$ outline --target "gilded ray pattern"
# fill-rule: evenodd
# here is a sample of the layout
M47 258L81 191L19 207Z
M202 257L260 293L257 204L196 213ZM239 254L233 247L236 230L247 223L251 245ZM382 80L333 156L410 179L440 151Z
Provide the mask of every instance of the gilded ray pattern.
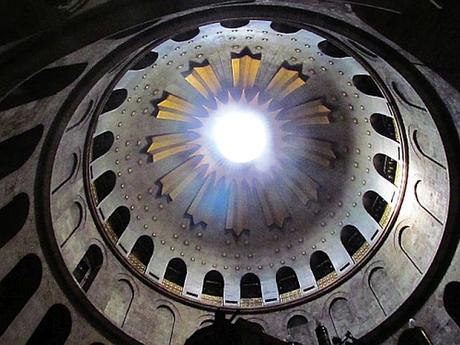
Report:
M331 168L337 157L334 151L334 143L319 139L308 137L302 129L307 127L329 125L331 110L319 99L308 101L288 108L280 107L278 103L307 83L300 72L281 66L266 85L259 85L258 78L261 71L261 59L246 54L238 57L229 57L232 87L226 88L211 64L192 68L184 77L187 83L207 100L200 103L167 93L157 105L156 120L171 125L172 130L168 131L166 125L164 133L153 135L148 150L154 164L166 164L168 172L157 179L161 186L161 194L169 197L173 201L183 195L193 194L185 211L196 224L201 222L207 224L217 219L224 229L232 230L237 237L245 230L253 230L253 224L258 222L267 227L283 228L287 219L292 217L290 202L295 199L304 206L319 199L320 185L301 167L306 164L314 164L321 168ZM218 113L230 104L253 109L263 115L271 134L271 152L263 159L239 166L227 161L216 152L209 138L211 125ZM261 214L261 219L251 219L252 214Z

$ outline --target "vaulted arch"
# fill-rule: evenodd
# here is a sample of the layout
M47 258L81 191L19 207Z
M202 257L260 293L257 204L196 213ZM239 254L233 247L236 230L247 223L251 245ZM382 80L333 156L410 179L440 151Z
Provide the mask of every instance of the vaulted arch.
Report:
M84 291L87 292L92 284L100 269L102 265L103 261L103 257L101 249L97 245L93 244L88 249L83 257L73 271L73 275L76 280Z
M187 268L185 263L182 259L178 258L174 258L169 261L167 266L165 274L163 280L163 285L169 290L177 294L181 294L184 286L187 273Z
M323 288L329 285L337 278L337 274L331 261L327 254L322 251L316 251L311 255L310 260L310 266L319 288Z
M341 241L348 253L352 258L354 262L358 262L363 258L369 247L369 245L366 240L360 232L355 226L351 225L347 225L342 228L340 236Z
M300 293L299 289L300 285L296 273L291 267L285 266L279 269L276 275L276 280L279 294L282 301L286 301L297 297Z
M154 244L152 238L149 236L144 235L139 237L131 251L128 257L128 259L130 262L139 272L144 273L148 265L153 254L154 248Z

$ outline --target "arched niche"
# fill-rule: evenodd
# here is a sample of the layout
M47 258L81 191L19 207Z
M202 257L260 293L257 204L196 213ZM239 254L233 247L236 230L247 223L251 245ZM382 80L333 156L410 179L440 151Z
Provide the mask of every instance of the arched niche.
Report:
M103 175L98 176L94 182L93 182L96 193L97 202L99 203L102 201L111 193L115 186L116 180L116 176L114 172L112 171L107 171L102 174Z
M92 244L88 249L78 264L73 271L73 275L83 291L87 292L92 284L98 273L102 265L103 261L103 257L101 249L96 245Z
M375 131L381 135L395 141L399 141L396 129L395 123L392 117L377 113L375 113L370 116L370 122Z
M76 80L84 71L87 66L87 63L81 63L77 64L74 64L52 67L44 69L35 74L20 85L7 95L0 103L0 112L21 105L47 97L51 96L62 90Z
M312 339L313 339L309 328L309 324L307 318L301 315L294 315L288 320L287 327L287 331L290 337L290 341L296 342L302 344L307 344L311 343Z
M174 258L169 261L165 273L162 284L169 290L177 294L181 294L184 286L187 273L186 263L180 258Z
M341 241L343 245L348 253L352 258L355 263L360 261L364 256L369 248L369 245L358 229L352 225L347 225L342 228L340 236Z
M202 299L214 304L222 304L223 300L224 290L224 279L222 275L217 270L212 270L206 274L203 281L202 294Z
M460 295L459 297L460 289L460 282L456 281L453 281L448 283L445 287L443 297L443 301L444 307L449 316L454 320L458 327L460 327Z
M320 289L325 287L329 285L337 279L337 274L331 261L327 254L322 251L316 251L311 255L310 260L310 267L312 271L318 286Z
M389 220L390 215L391 211L390 207L387 201L382 198L379 194L374 191L367 191L363 196L363 205L366 210L371 217L383 228L385 227Z
M2 224L2 229L0 232L0 249L19 232L23 227L27 219L30 204L29 199L26 193L20 193L14 197L4 206L0 210L0 224Z
M155 339L154 344L163 345L171 345L174 332L176 316L173 310L167 306L161 304L156 310L155 319L156 317L156 324Z
M380 307L384 315L389 315L397 306L398 302L400 299L400 294L387 274L384 268L379 266L374 268L370 271L368 280L370 288Z
M139 237L132 249L128 257L128 259L130 262L139 272L144 273L148 265L153 254L154 248L154 244L152 238L149 236L144 235Z
M44 128L42 124L26 131L0 142L0 180L23 166L33 153L39 142L42 136Z
M134 298L134 290L131 284L127 279L121 279L111 286L111 294L108 302L105 308L104 313L119 326L123 327L127 318L130 309Z
M10 324L23 308L39 287L42 276L42 265L40 259L34 254L28 254L19 261L9 273L0 281L0 337L6 330Z
M95 137L93 138L92 147L92 155L91 160L94 161L108 152L112 146L114 141L114 137L113 133L109 131L106 131L99 134Z
M337 335L339 338L343 338L350 329L353 324L354 315L347 299L342 297L334 299L331 304L329 308L329 313Z
M241 278L240 285L240 304L247 307L252 306L257 306L262 304L262 295L261 284L259 278L253 273L247 273Z
M27 345L43 345L47 344L58 345L64 345L70 333L72 325L72 320L70 311L63 305L59 304L55 304L48 310L31 336L26 344Z
M392 158L384 154L379 153L374 156L373 161L374 166L377 172L383 177L390 182L394 184L396 183L397 174L401 174L398 170L398 162Z
M109 234L110 238L115 242L120 238L126 229L130 221L130 213L129 209L125 206L120 206L114 210L110 216L107 221Z
M290 267L285 266L280 268L277 272L276 277L277 286L281 301L285 301L299 297L300 293L300 285L296 274L294 270Z

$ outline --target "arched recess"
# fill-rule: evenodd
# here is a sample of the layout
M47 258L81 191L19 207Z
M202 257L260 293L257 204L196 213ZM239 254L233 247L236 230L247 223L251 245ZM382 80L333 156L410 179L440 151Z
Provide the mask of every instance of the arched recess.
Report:
M71 331L72 323L71 313L64 305L58 304L54 304L46 313L26 344L27 345L64 345Z
M381 135L398 142L399 140L398 135L396 129L395 123L392 117L377 113L375 113L370 116L370 122L375 131Z
M310 260L310 267L316 280L319 289L323 288L329 285L337 279L337 273L332 263L327 254L322 251L316 251L311 255Z
M108 98L101 113L101 115L102 115L107 112L114 110L117 108L124 102L128 95L128 91L125 89L117 89L112 91L112 92Z
M324 40L324 41L319 42L318 47L321 52L326 55L331 56L329 57L340 58L349 57L349 54L345 52L341 49L329 41L328 40Z
M445 287L443 297L443 301L444 307L449 316L454 320L458 327L460 327L460 282L456 281L448 283Z
M0 281L0 337L4 333L14 319L22 309L38 288L40 284L42 276L42 267L40 259L34 254L28 254L20 260L10 272Z
M224 279L222 275L217 270L212 270L207 273L204 278L203 282L202 293L201 298L205 300L210 303L220 305L223 303L224 287Z
M27 219L30 204L29 199L26 193L20 193L14 197L11 201L0 209L0 224L2 224L2 229L0 232L0 249L19 232L23 227Z
M365 239L356 227L352 225L347 225L342 228L340 236L343 245L355 263L359 262L365 255L369 248L369 245Z
M175 315L172 309L164 305L160 305L156 310L156 317L157 325L155 333L155 339L154 344L163 345L170 345L172 342L172 338L174 333L175 323Z
M93 244L88 248L85 254L76 267L73 272L73 276L79 284L83 291L87 292L92 284L100 269L102 265L103 261L103 257L101 249L97 245Z
M128 280L124 279L120 279L117 283L111 286L111 294L106 306L104 310L104 313L119 326L123 327L127 318L130 309L134 298L134 290L131 284Z
M385 315L389 315L397 306L397 304L400 299L400 294L394 285L383 267L375 267L370 272L368 280L370 288L380 307L384 314Z
M410 226L404 226L399 230L398 237L398 243L402 251L417 271L421 274L423 274L423 270L419 268L419 263L423 263L426 268L429 264L430 257L425 255L427 249L426 247L426 243L420 243L417 232Z
M162 283L167 289L177 294L182 294L183 289L187 273L186 263L180 258L174 258L169 261L166 269L164 277Z
M276 280L278 289L278 292L280 296L280 300L283 302L299 297L301 295L300 286L297 276L294 270L289 267L285 266L280 268L277 272L276 276Z
M408 329L402 332L398 340L398 345L433 345L433 344L429 338L428 335L424 329L420 327L416 327L414 328Z
M107 221L107 225L106 230L108 234L112 241L116 243L122 235L126 229L130 221L130 212L128 208L124 206L119 206L110 216Z
M375 168L379 174L390 182L394 184L398 182L399 176L401 173L399 167L398 162L390 157L384 154L376 154L373 159L373 163Z
M289 320L287 324L287 331L291 339L290 340L294 342L297 342L301 344L309 344L313 339L310 331L307 318L301 315L293 315Z
M7 95L7 97L0 102L0 111L2 111L24 104L46 97L53 95L65 88L78 78L83 72L88 64L84 63L81 63L79 64L74 64L48 68L42 70L31 77L24 82Z
M378 86L370 75L364 74L358 74L353 76L353 83L358 90L367 95L370 96L382 98L384 97L381 91Z
M28 160L35 150L42 136L44 128L43 125L39 125L10 138L0 143L0 179L1 179L20 168Z
M146 68L150 66L156 61L158 57L158 53L151 51L147 52L142 58L137 61L135 65L130 68L130 70L141 70Z
M145 273L147 267L153 254L154 248L154 244L152 238L149 236L144 235L139 237L131 251L128 257L128 259L133 266L141 273Z
M67 242L72 236L81 226L84 220L85 212L83 206L79 201L74 201L71 206L64 210L63 215L65 221L63 226L57 227L56 225L56 239L61 248L63 248Z
M241 278L240 285L240 302L241 306L249 307L252 306L258 306L262 304L262 293L260 281L256 275L252 273L247 273Z
M378 194L374 191L367 191L363 196L363 205L366 210L373 219L383 228L385 227L388 222L390 218L391 212L391 206Z
M338 337L343 338L352 325L353 325L354 315L351 308L350 309L349 301L342 297L340 297L333 300L331 304L329 309L329 313L337 335Z
M106 171L101 175L93 182L96 193L97 203L99 203L107 197L114 188L115 186L116 180L116 176L114 172L112 171Z
M99 134L95 137L93 138L92 147L92 155L91 160L94 161L108 152L112 146L114 141L114 137L113 133L109 131L105 131L105 132Z

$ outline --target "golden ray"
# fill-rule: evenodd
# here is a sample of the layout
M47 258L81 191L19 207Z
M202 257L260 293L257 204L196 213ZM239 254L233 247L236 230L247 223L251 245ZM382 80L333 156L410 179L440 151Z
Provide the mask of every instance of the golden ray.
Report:
M154 163L163 159L168 158L174 155L179 154L191 150L199 148L198 144L193 143L191 142L199 136L195 132L188 132L160 135L152 138L152 143L147 151L152 154Z
M260 67L261 61L248 55L244 55L246 56L231 59L233 80L233 86L238 87L244 89L253 87Z
M276 184L273 180L273 183L266 183L263 185L258 181L254 179L253 181L255 188L256 193L265 218L266 224L268 226L276 225L280 228L284 225L284 220L290 216L288 209L286 206L284 201L277 191L275 189Z
M280 99L285 97L306 83L303 79L300 78L300 74L298 71L290 70L282 66L274 76L267 87L267 90L272 96L274 98Z
M188 122L193 123L197 121L196 117L202 116L202 110L198 107L181 98L171 94L168 94L166 98L157 105L159 110L156 116L158 119L175 121Z
M249 190L249 186L246 181L239 183L232 181L230 185L230 190L228 203L227 207L226 222L226 229L232 229L238 237L242 231L248 229L248 219L249 196L248 194Z
M205 167L196 168L201 158L202 157L193 157L177 167L160 179L160 183L162 184L162 195L167 195L173 200L188 187L189 187L194 179L200 174L204 173Z
M215 73L211 65L207 65L202 67L194 67L189 75L185 78L187 82L191 85L201 94L206 98L210 98L210 96L218 94L222 89L221 85L218 78Z
M283 114L282 119L294 124L297 126L312 125L318 125L329 124L330 120L329 116L332 111L324 105L321 100L315 100L313 101L307 102L296 106L286 110Z

